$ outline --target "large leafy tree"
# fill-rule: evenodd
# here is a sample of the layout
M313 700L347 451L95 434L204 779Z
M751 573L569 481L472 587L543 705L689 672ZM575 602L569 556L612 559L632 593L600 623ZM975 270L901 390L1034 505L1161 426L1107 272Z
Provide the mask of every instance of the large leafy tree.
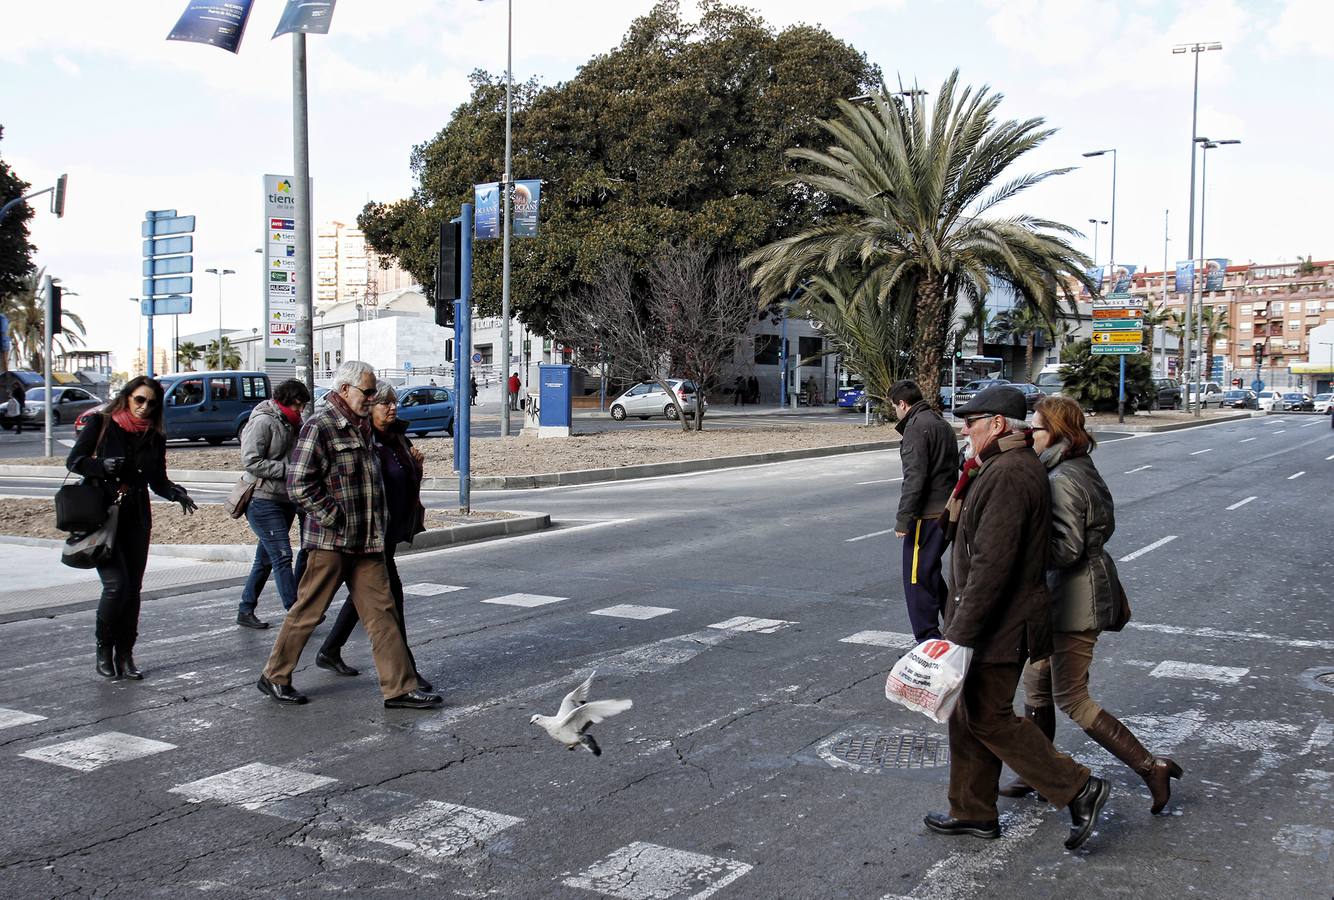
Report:
M1090 261L1066 240L1079 232L1061 223L1021 213L1001 214L995 208L1064 169L1017 175L1008 174L1015 164L1054 133L1039 119L1000 122L996 115L1003 95L960 85L957 70L941 86L930 109L919 94L908 102L883 92L866 105L839 100L839 116L823 124L833 143L825 151L797 146L789 155L810 164L810 171L788 181L788 186L834 197L854 210L851 216L813 222L797 234L771 242L746 260L756 267L755 281L767 298L782 295L804 278L854 261L866 268L882 297L888 297L905 279L914 284L917 328L913 369L926 397L936 398L958 298L983 296L996 284L1005 285L1053 319L1062 296L1073 309L1069 277L1094 289L1085 272Z
M640 282L665 242L694 242L721 256L745 254L827 215L839 201L784 179L795 171L784 151L823 143L819 119L835 114L837 100L862 93L879 82L879 73L861 53L819 28L801 25L776 31L751 11L715 0L703 0L698 23L683 20L676 0L664 0L632 24L619 46L588 61L570 81L543 88L532 82L516 86L514 125L514 177L544 179L539 235L513 241L512 301L525 322L544 333L555 312L596 281L609 259L626 260ZM433 139L415 148L410 161L418 183L410 199L367 205L358 220L374 250L394 256L425 285L433 285L438 223L457 215L460 203L471 201L473 183L498 180L503 170L504 82L497 77L475 72L472 96ZM499 310L501 271L499 240L474 244L473 297L485 315Z
M27 203L20 203L10 210L0 225L0 299L25 290L25 277L33 271L32 256L36 249L29 241L28 221L34 216L34 209ZM27 193L31 185L19 178L4 160L0 157L0 206ZM3 140L3 127L0 125L0 140Z

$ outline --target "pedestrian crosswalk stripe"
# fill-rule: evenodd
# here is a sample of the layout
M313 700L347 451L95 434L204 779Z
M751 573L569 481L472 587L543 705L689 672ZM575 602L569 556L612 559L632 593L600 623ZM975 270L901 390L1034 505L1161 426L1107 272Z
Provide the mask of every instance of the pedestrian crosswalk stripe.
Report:
M569 598L523 593L514 593L484 600L483 603L514 606L519 607L532 607L561 602Z
M638 620L645 620L668 614L677 611L677 609L653 606L645 606L629 604L622 604L591 611L591 614L595 615Z
M1161 678L1165 677L1204 680L1224 684L1237 684L1249 672L1249 668L1217 666L1170 660L1165 660L1149 672L1149 676Z
M704 900L751 871L752 865L739 861L680 850L645 842L634 842L613 852L581 873L567 878L561 883L568 887L583 889L621 900L655 900L659 898L688 898L692 900Z
M44 720L48 717L8 708L0 708L0 729L22 725Z
M796 624L795 622L742 616L737 616L722 622L711 624L709 628L727 631L744 632L757 632L767 634L771 634L789 625Z
M336 782L333 778L256 762L218 774L175 786L168 792L182 795L194 802L211 800L257 812L270 804L309 792Z
M435 800L426 800L384 825L371 825L358 834L360 838L435 858L450 857L478 847L508 828L523 822L522 818Z
M87 737L33 749L18 754L23 757L49 763L84 772L91 772L110 764L132 760L175 749L176 745L113 731L109 731Z
M902 633L884 631L866 630L840 639L840 642L884 647L896 649L911 649L918 644L913 635Z
M435 596L441 594L465 590L465 587L424 582L404 586L403 590L405 594L423 596Z

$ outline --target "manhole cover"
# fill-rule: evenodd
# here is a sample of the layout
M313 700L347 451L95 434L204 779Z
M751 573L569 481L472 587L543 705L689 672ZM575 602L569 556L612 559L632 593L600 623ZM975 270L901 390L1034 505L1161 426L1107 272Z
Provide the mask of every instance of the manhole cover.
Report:
M1334 693L1334 671L1326 665L1306 670L1301 676L1305 684L1311 688L1316 690Z
M833 756L853 765L903 769L939 767L949 765L949 753L947 740L937 736L916 734L864 735L847 736L835 742L830 748Z
M1334 672L1330 672L1316 676L1316 681L1321 684L1334 689Z

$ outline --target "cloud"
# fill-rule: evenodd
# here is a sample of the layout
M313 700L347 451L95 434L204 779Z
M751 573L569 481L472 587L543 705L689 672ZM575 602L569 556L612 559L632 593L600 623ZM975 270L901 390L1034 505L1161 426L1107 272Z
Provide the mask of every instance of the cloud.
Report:
M1309 53L1318 56L1334 56L1334 45L1329 38L1334 31L1334 5L1327 0L1290 0L1268 32L1266 50L1277 55Z

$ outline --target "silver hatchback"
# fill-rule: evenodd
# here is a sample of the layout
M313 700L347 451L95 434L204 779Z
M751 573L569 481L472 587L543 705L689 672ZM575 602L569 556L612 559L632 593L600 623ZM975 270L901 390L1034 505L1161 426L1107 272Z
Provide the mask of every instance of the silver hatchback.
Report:
M646 419L656 416L664 416L670 419L677 419L679 414L676 406L660 385L654 382L640 382L615 399L610 406L610 416L619 422L630 416ZM693 382L681 379L667 379L688 416L692 416L696 400L696 388ZM708 411L708 401L702 401L702 409Z

